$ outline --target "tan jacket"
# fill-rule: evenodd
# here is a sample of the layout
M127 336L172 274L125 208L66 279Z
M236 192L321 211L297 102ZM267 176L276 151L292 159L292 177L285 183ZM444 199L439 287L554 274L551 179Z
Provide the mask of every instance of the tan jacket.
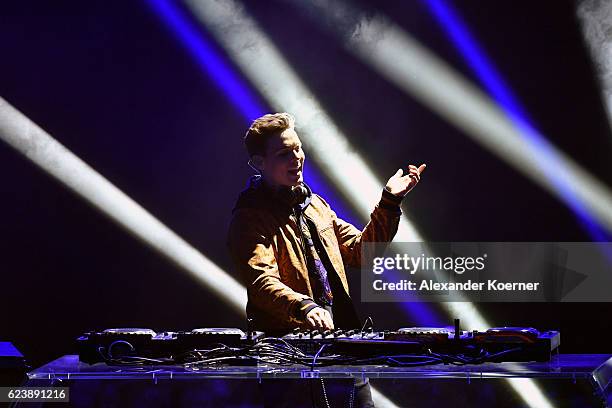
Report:
M247 317L254 319L255 329L267 331L282 331L305 326L304 312L313 297L305 256L302 249L300 231L291 205L280 199L259 180L252 178L250 187L241 193L234 210L228 234L228 246L236 269L248 292ZM345 265L361 267L361 242L390 242L397 231L401 212L399 205L401 199L383 190L383 196L371 214L371 218L363 231L337 217L326 201L317 194L310 194L310 203L304 210L305 217L311 219L317 227L319 237L334 269L327 273L337 273L345 293L341 294L349 299L349 288L345 272Z

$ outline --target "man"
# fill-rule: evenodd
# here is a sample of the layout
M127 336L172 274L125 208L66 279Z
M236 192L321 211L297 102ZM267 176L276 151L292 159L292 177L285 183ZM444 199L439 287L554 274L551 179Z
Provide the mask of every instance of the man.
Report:
M350 296L344 265L359 267L361 262L361 242L390 242L397 231L401 213L400 204L403 198L419 181L425 166L410 166L406 176L400 168L388 181L366 227L361 231L339 218L324 199L311 191L303 179L305 156L300 139L295 130L293 117L287 113L266 114L255 120L247 131L244 141L250 158L249 164L260 174L251 178L249 187L240 194L234 209L228 235L228 244L233 261L248 294L247 317L252 320L254 329L280 335L298 327L312 329L357 328L361 327Z

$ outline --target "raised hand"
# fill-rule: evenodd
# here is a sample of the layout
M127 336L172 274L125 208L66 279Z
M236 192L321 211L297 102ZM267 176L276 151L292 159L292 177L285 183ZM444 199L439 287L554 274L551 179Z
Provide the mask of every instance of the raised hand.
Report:
M426 168L426 164L421 164L418 168L413 165L409 165L408 171L404 176L403 170L399 169L388 181L386 185L386 190L397 196L401 196L402 197L412 190L420 180L420 176Z

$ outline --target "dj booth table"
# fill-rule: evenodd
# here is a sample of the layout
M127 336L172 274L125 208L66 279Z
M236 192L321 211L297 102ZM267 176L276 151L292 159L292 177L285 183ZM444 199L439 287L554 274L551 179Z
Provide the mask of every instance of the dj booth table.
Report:
M176 365L111 366L101 363L91 365L80 362L77 355L66 355L28 373L27 386L70 386L70 398L72 406L113 406L115 402L122 406L262 406L261 383L273 383L286 390L294 386L304 386L310 383L351 381L356 378L369 378L373 391L374 401L382 401L386 398L397 406L426 406L448 402L456 406L470 406L477 402L489 406L529 406L517 390L537 401L541 395L553 406L612 406L611 384L612 372L612 354L555 354L549 362L516 363L512 362L457 365L438 364L412 367L366 366L333 366L312 368L302 365L279 366L273 365L200 367L188 368ZM287 404L291 406L312 406L312 399L299 393L308 392L308 388L295 388L298 399ZM527 379L534 379L538 393Z

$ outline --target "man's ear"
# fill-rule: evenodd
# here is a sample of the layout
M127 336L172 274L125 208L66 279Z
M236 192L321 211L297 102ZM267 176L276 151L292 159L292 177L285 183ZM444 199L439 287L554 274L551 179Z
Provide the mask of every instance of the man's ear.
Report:
M264 173L263 172L265 168L265 162L263 156L259 155L253 155L250 160L251 167L252 167L260 173Z

